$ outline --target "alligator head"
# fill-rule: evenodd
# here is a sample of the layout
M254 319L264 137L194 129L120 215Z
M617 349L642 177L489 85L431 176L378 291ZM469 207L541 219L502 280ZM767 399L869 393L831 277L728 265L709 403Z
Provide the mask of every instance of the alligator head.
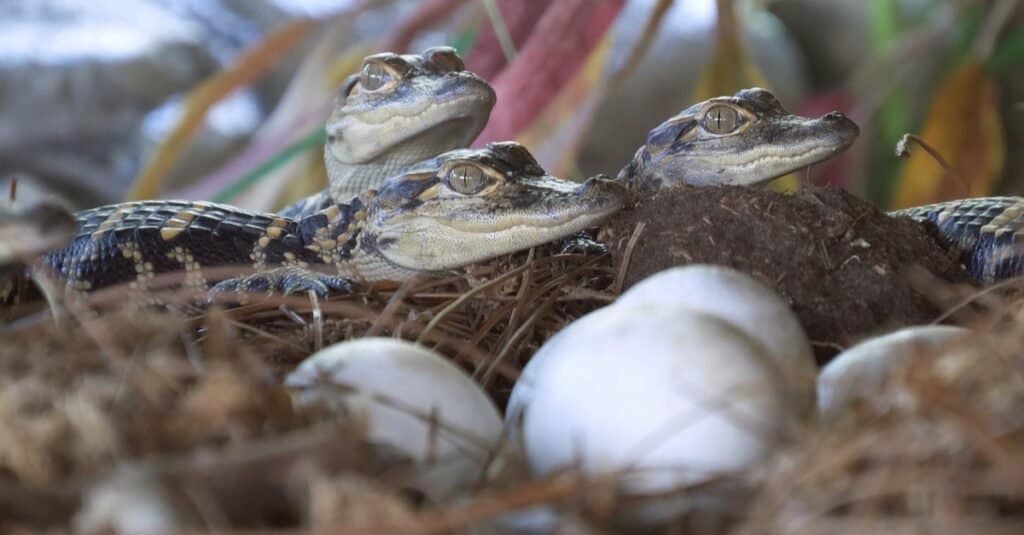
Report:
M405 173L387 180L372 202L363 232L364 244L371 247L391 265L407 270L436 272L457 267L546 243L600 224L624 206L628 192L618 183L605 177L596 177L577 183L549 176L523 146L513 142L489 143L485 148L455 150L407 169Z
M450 47L432 47L417 55L382 53L366 56L360 73L349 76L342 87L326 125L325 164L334 191L337 187L339 195L331 195L338 201L361 192L364 187L376 187L376 183L362 183L345 188L354 173L358 182L372 172L372 182L381 181L402 167L456 148L467 146L484 127L496 98L493 89L483 80L465 69L462 59Z
M701 186L726 184L741 185L757 185L810 165L830 158L850 146L859 133L859 126L839 112L833 112L818 118L809 118L791 114L784 109L772 93L759 87L740 91L731 97L716 97L691 106L649 132L646 144L639 149L631 162L620 172L619 180L636 189L655 189L682 184Z

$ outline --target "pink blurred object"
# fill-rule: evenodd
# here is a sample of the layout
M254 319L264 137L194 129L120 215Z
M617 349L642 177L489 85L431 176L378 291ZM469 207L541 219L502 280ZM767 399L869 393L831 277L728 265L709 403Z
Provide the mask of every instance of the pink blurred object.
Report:
M520 50L536 25L553 2L546 0L501 0L497 3L499 12L516 50ZM505 54L498 40L492 24L487 23L477 39L466 61L469 70L488 80L497 75L507 64Z
M407 52L410 42L427 27L438 23L449 17L453 11L461 5L466 0L425 0L418 5L416 10L401 21L388 39L383 44L380 51L393 51L399 53Z
M490 121L473 146L480 147L490 141L515 139L516 135L533 122L543 109L576 73L584 63L589 54L614 21L624 4L624 0L561 0L551 3L534 26L514 61L498 74L491 82L495 89L498 99Z
M846 150L835 157L824 162L812 166L809 173L809 183L820 186L830 185L845 187L849 184L851 171L854 164L855 152L850 150ZM810 117L818 117L833 111L838 111L849 115L855 103L853 98L846 92L839 90L834 90L818 94L806 100L793 111L797 114Z

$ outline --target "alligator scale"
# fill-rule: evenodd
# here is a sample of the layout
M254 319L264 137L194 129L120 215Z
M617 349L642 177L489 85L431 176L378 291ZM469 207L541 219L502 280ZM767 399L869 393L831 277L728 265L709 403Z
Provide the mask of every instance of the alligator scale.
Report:
M377 54L367 57L360 72L345 81L326 126L325 162L329 179L328 188L275 214L258 213L222 204L185 201L145 201L100 207L77 214L79 230L69 246L45 255L45 262L73 288L86 291L128 281L145 290L158 272L182 272L184 286L194 289L258 291L311 291L349 290L353 283L405 279L419 273L436 273L568 236L601 223L628 202L628 197L679 185L756 185L829 158L847 148L860 133L855 123L836 111L816 119L789 114L769 91L756 88L694 104L655 128L614 181L596 177L580 185L546 175L526 149L512 142L491 144L480 150L462 149L481 131L494 104L494 92L486 82L468 72L452 48L434 47L418 55ZM990 282L1018 274L1022 266L1017 235L1023 203L1020 198L992 198L950 202L891 213L931 221L962 256L975 281ZM239 274L208 281L212 267L237 266Z
M76 216L81 227L69 246L44 256L45 262L73 287L85 291L132 280L142 290L158 272L183 271L185 286L206 290L208 282L203 271L205 267L237 265L254 269L256 273L220 281L213 290L267 291L348 290L353 282L402 281L416 274L435 273L549 242L601 223L625 204L625 190L617 182L597 177L580 184L548 176L525 148L515 142L502 142L477 150L459 149L420 163L385 181L378 190L370 190L345 203L337 203L300 219L248 211L227 205L184 201L149 201L117 204L81 212Z

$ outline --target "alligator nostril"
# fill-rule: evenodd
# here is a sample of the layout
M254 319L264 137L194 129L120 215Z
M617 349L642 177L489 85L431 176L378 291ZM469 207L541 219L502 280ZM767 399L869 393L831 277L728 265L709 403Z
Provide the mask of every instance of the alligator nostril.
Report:
M624 185L606 175L600 175L590 178L583 182L577 191L579 195L585 196L607 194L621 194L625 192Z
M825 120L836 121L842 120L846 120L846 116L842 113L837 111L832 111L827 114L823 117Z

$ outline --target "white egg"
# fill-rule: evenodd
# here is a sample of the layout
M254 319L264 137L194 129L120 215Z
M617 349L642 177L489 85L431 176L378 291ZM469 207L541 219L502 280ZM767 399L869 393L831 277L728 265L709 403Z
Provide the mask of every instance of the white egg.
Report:
M84 495L80 508L76 513L73 521L76 533L89 534L109 534L168 535L187 531L191 519L180 511L156 474L142 465L124 463L114 468L109 474L92 485Z
M652 303L623 303L600 309L572 323L545 344L530 362L513 390L505 423L517 429L531 467L538 476L577 466L589 474L628 471L622 481L624 490L637 493L662 492L686 484L698 483L746 467L766 454L798 412L778 372L779 366L761 345L724 320L683 307Z
M824 415L834 415L859 400L872 397L878 394L886 379L893 371L917 354L933 352L942 348L954 341L971 333L969 329L953 326L930 325L905 328L885 335L869 339L843 351L824 367L818 379L818 395L819 411Z
M701 264L694 264L665 270L647 278L633 286L616 300L616 305L623 304L649 303L667 305L679 305L726 320L742 330L749 336L761 344L797 375L791 382L796 388L793 392L808 415L813 412L814 404L813 379L817 373L817 368L807 336L795 315L777 292L747 274L725 266Z
M330 346L311 356L286 378L285 385L296 390L295 401L301 406L320 402L352 414L364 415L369 425L369 439L387 444L423 464L423 473L417 482L418 488L435 499L443 500L464 490L479 479L487 461L500 440L502 426L500 414L488 395L463 371L438 353L413 343L391 338L363 338ZM430 424L433 417L438 423Z

